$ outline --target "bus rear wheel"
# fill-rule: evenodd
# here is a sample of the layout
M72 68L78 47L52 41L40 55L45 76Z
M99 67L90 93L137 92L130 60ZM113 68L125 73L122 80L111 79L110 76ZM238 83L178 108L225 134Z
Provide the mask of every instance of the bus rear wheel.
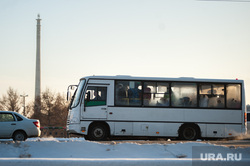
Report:
M179 138L182 140L195 140L199 137L200 133L199 127L197 125L193 124L185 124L181 126L179 130Z
M100 123L97 124L93 124L90 128L88 134L88 136L86 136L90 139L88 140L101 141L107 140L108 134L108 130L106 126L102 124L98 124Z

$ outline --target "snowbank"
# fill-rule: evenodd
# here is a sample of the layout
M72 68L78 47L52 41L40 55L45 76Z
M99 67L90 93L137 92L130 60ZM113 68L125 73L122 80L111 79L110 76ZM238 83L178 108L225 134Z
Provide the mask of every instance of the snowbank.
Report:
M217 154L220 153L240 153L244 154L241 164L247 163L249 166L250 158L250 148L239 148L235 149L199 142L182 143L172 144L148 144L124 143L116 144L114 141L108 144L86 141L80 138L71 138L67 139L63 138L38 138L36 139L29 139L24 142L1 141L0 146L0 165L22 165L81 165L85 163L87 165L120 165L118 166L127 165L164 165L168 164L175 165L193 165L194 160L193 156L196 149L209 150ZM225 161L225 165L231 164Z
M202 143L184 143L161 145L163 144L148 144L140 145L135 143L133 144L129 143L115 144L115 142L108 144L86 141L84 139L74 138L67 139L53 138L40 138L36 139L29 139L25 142L21 142L13 143L15 142L0 143L0 158L192 158L192 147L196 146L215 147L215 145L208 144ZM223 147L219 147L224 150L229 148Z

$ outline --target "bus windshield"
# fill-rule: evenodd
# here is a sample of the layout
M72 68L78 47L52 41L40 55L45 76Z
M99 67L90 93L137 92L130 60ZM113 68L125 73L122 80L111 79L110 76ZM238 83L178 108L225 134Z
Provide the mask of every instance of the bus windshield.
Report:
M76 90L75 94L74 94L71 106L71 108L75 107L79 104L82 90L84 88L85 80L84 78L83 80L81 80L79 84L77 89Z

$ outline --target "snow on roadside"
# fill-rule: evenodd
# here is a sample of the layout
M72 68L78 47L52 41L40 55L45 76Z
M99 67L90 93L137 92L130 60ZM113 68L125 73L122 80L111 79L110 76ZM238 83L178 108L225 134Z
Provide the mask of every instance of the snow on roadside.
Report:
M204 149L212 148L215 153L224 152L230 152L234 151L243 153L248 156L250 156L250 148L245 148L231 149L226 147L213 145L208 143L197 142L193 142L172 144L142 144L144 145L133 143L121 143L117 144L113 143L108 144L95 142L86 141L82 138L37 138L33 139L29 139L24 142L19 142L15 143L11 141L0 141L0 158L192 158L192 147L204 147Z

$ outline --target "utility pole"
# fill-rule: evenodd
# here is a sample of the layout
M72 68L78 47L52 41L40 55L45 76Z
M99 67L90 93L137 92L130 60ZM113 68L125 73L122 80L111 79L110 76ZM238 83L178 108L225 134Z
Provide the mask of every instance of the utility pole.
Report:
M26 115L25 106L26 108L25 103L25 97L29 97L28 96L27 94L26 96L24 92L23 95L21 95L19 96L23 98L23 115L26 116Z

